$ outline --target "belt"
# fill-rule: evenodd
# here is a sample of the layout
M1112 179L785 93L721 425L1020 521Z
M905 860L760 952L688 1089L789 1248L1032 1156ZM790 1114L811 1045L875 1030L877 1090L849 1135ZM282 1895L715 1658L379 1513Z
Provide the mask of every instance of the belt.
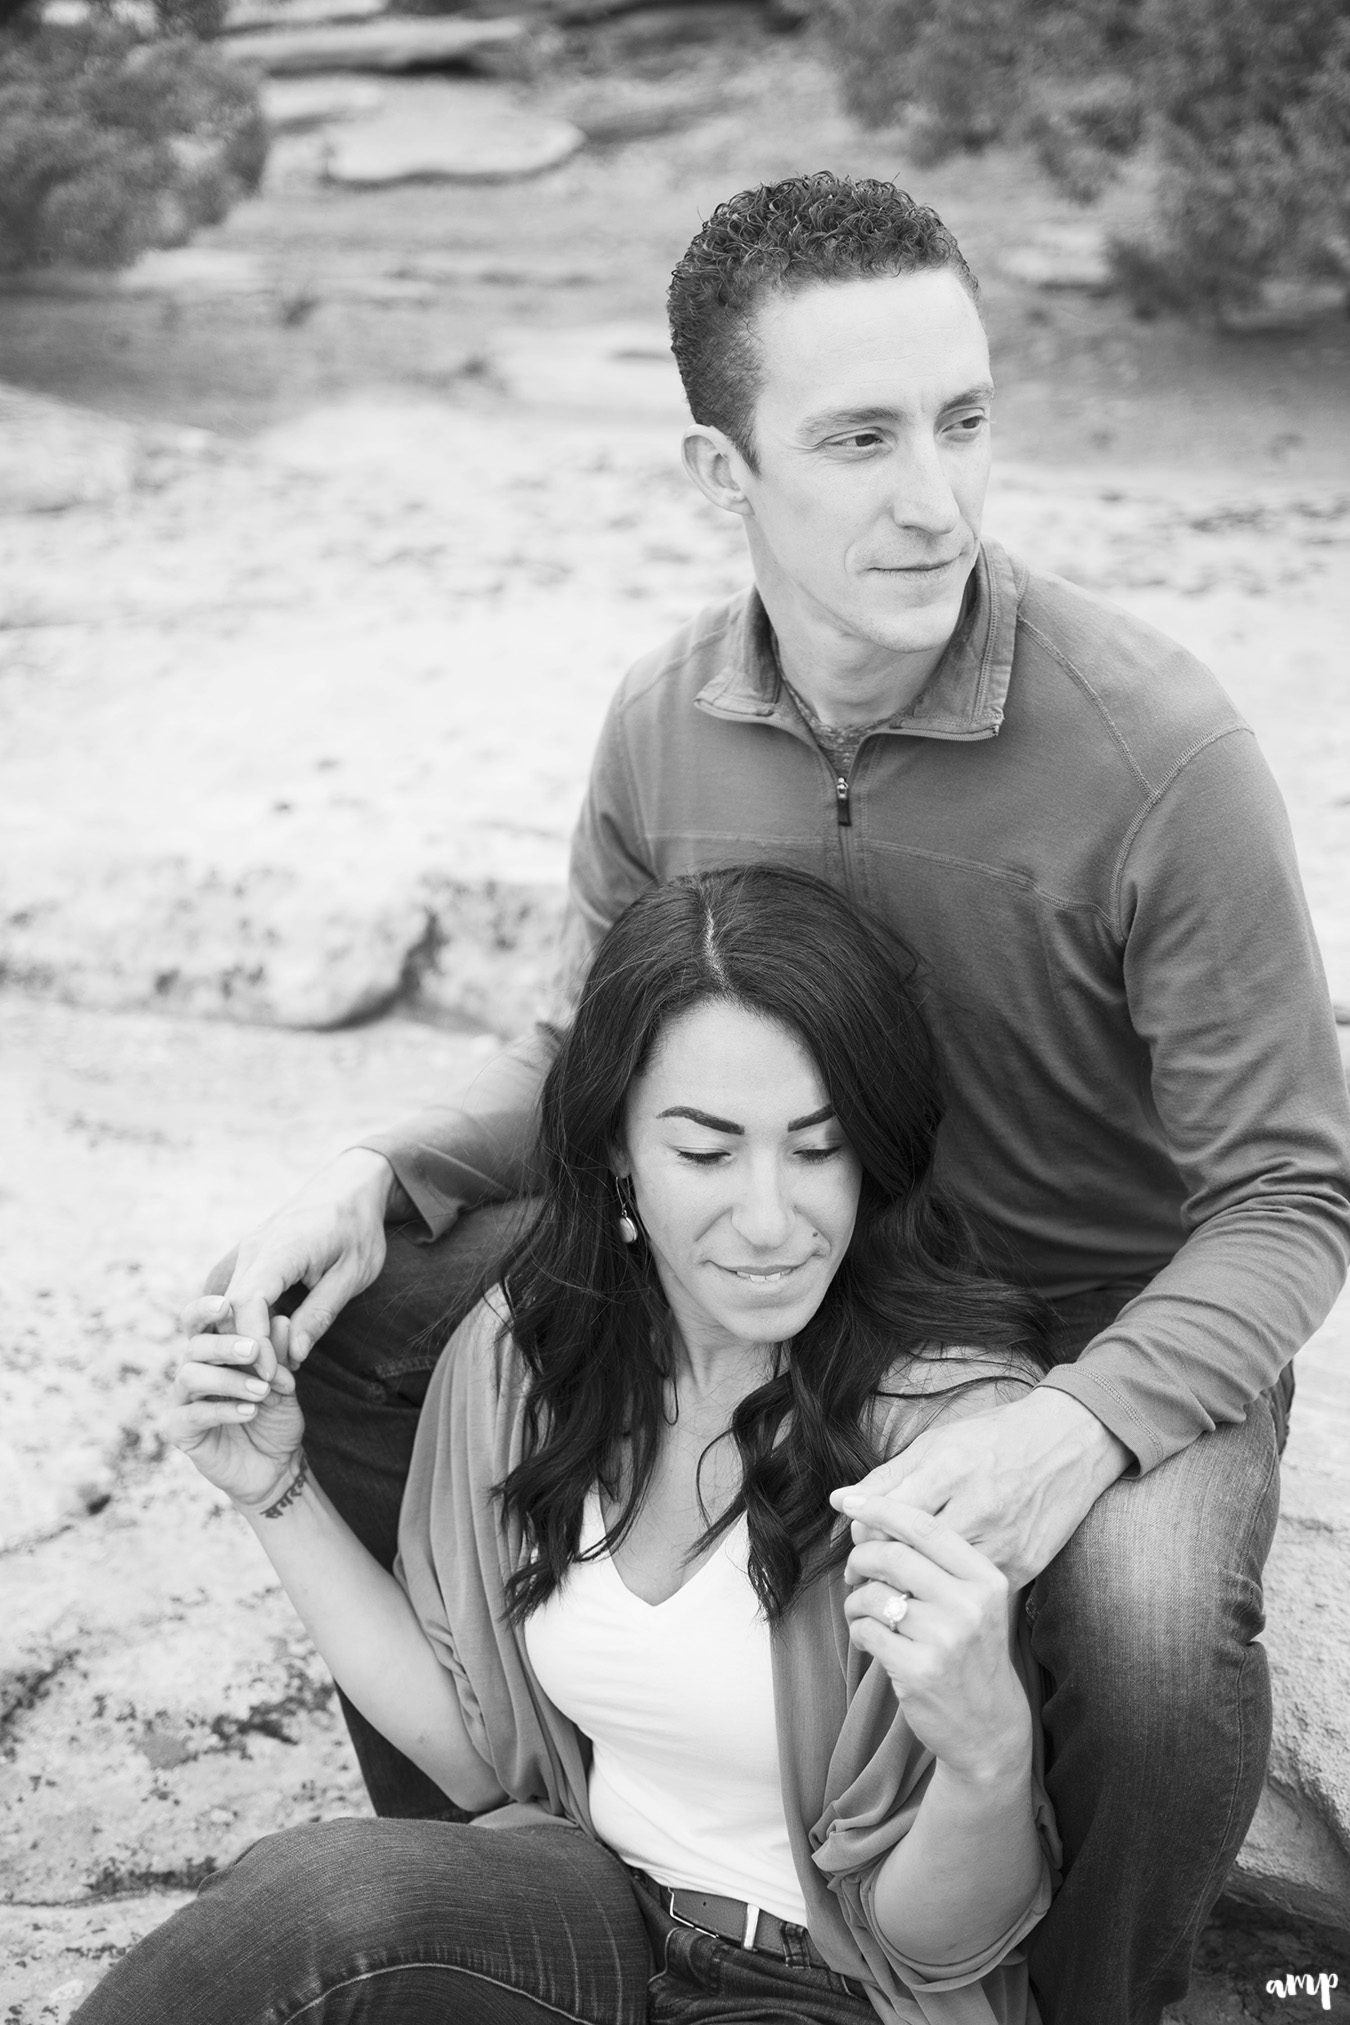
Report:
M675 1922L730 1942L742 1948L788 1959L789 1946L786 1936L789 1924L763 1909L732 1898L689 1889L667 1887L642 1870L631 1871L639 1885L657 1900L663 1909ZM811 1965L820 1969L830 1967L803 1928L793 1926L794 1947L802 1946Z

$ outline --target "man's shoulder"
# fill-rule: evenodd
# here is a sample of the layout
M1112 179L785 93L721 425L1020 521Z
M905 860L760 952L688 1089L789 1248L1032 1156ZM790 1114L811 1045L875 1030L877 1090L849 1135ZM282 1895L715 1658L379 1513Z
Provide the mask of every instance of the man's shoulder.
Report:
M691 701L711 681L744 657L747 628L752 624L756 593L749 587L732 596L704 606L660 644L640 656L629 668L615 695L615 708L622 714Z
M1149 772L1172 763L1199 744L1248 726L1214 673L1178 641L1140 617L1064 578L1018 564L1020 589L1014 671L1051 697L1070 688L1113 739L1124 744Z

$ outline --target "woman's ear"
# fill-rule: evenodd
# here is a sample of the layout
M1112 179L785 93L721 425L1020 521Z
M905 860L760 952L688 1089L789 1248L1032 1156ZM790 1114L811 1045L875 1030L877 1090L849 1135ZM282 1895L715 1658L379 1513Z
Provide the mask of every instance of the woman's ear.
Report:
M609 1153L609 1167L615 1177L621 1179L630 1177L632 1172L632 1164L625 1147L621 1143L611 1146Z

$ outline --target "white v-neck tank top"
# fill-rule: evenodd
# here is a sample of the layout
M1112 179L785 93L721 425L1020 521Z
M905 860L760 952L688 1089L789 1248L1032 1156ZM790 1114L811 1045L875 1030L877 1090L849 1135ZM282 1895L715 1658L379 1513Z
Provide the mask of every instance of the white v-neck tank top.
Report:
M793 1923L805 1924L806 1912L790 1851L780 1784L769 1631L747 1573L748 1536L744 1515L673 1596L651 1605L627 1588L609 1556L574 1564L552 1598L524 1622L524 1642L531 1666L549 1700L591 1740L593 1752L588 1796L596 1834L625 1861L665 1883L743 1899ZM604 1537L598 1492L587 1500L582 1535L583 1552Z

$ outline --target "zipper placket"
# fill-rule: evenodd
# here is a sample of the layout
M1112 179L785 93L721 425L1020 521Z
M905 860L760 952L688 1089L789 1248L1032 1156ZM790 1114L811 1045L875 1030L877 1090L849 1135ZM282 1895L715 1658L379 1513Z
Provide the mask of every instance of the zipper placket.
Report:
M851 899L862 901L857 872L858 847L855 840L852 801L852 785L863 746L859 746L849 774L839 773L828 755L822 752L821 757L829 773L833 786L837 836L842 864L844 887Z

